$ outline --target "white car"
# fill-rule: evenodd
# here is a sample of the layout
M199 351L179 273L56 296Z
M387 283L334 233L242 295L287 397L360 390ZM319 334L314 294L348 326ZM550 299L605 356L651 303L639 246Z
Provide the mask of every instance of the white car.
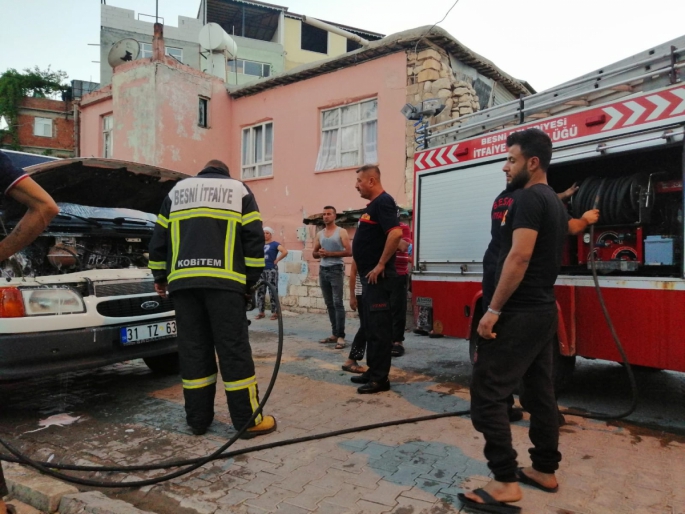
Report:
M50 159L43 163L27 167L25 171L51 195L60 207L60 213L34 243L0 265L0 380L20 379L96 367L141 357L153 371L177 373L176 328L172 301L157 296L148 263L147 249L159 208L165 196L175 183L187 175L168 170L129 162L94 158ZM23 207L7 196L4 201L0 238L9 233L23 213ZM5 152L12 159L22 159L21 155Z

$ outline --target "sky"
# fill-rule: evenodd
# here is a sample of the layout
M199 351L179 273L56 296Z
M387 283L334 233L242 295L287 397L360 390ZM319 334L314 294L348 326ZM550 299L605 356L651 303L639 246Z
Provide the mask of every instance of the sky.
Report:
M536 90L541 91L685 34L685 0L652 0L640 2L629 0L460 0L440 26L469 48L490 60L510 75L529 82ZM99 44L100 0L0 0L2 27L0 34L0 73L11 67L20 70L36 66L66 71L70 79L99 81L99 48L88 44ZM270 3L286 6L292 12L385 34L389 34L439 22L455 0L269 0ZM160 15L167 25L177 26L177 15L196 17L200 0L158 0ZM155 0L106 0L108 5L131 9L137 13L155 14Z

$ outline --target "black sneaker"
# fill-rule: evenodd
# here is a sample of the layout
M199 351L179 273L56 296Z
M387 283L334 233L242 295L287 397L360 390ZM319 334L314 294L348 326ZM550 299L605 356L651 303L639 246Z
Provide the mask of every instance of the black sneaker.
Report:
M369 378L363 374L361 375L353 376L350 378L351 382L359 384L365 384L369 382Z
M389 380L382 382L369 382L362 386L357 389L359 394L372 394L380 392L389 391L390 389L390 384Z
M402 343L398 342L395 343L394 342L391 351L391 356L394 357L399 357L405 354L405 349Z
M204 435L207 431L208 427L204 426L206 427L191 427L191 430L194 435Z

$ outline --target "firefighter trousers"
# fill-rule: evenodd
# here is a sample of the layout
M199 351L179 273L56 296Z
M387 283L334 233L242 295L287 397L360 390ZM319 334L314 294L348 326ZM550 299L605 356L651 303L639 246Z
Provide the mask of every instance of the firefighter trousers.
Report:
M199 288L175 291L172 295L175 309L178 332L178 347L187 422L192 428L205 428L213 421L217 376L217 355L231 419L236 430L242 428L253 414L259 403L259 397L254 365L248 335L248 324L245 308L245 296L239 293L220 289ZM260 424L262 418L261 414L254 420L254 425Z

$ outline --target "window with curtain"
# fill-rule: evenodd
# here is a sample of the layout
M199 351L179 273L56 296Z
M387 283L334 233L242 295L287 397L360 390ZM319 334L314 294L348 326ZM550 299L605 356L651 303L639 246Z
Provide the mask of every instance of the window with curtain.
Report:
M273 123L269 122L244 128L242 132L242 157L241 178L244 179L273 176Z
M322 129L321 142L317 159L315 170L320 171L358 166L366 164L377 164L377 99L373 99L322 111L321 125Z
M103 158L112 158L113 154L113 139L112 135L113 125L113 115L107 115L102 117L103 141Z

